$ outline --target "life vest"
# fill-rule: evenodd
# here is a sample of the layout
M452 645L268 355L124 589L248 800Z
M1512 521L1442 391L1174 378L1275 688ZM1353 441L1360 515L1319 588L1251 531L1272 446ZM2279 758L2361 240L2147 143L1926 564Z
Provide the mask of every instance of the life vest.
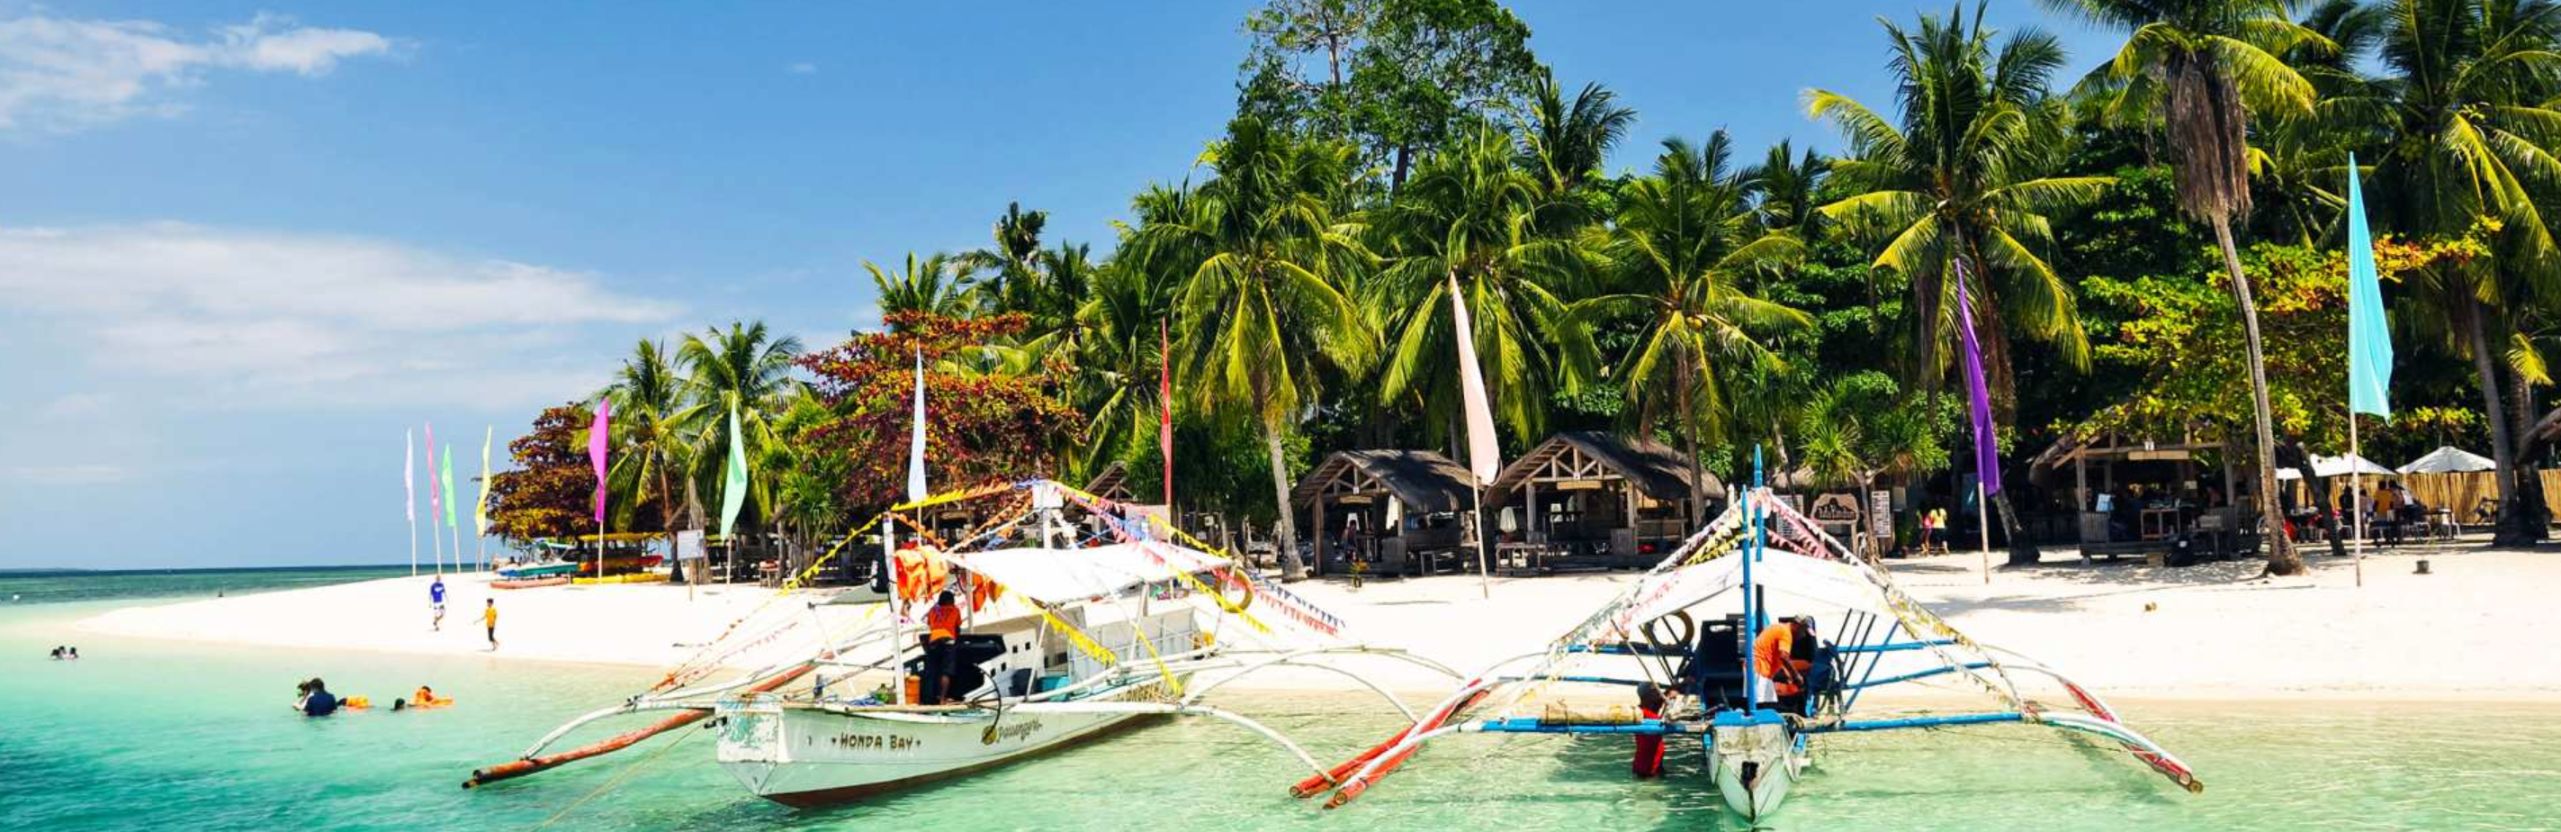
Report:
M917 546L897 550L893 561L896 574L896 591L901 600L911 603L923 603L931 600L948 585L950 567L937 551L926 547Z
M944 606L938 604L927 613L928 641L935 641L956 638L961 622L960 610L955 606Z

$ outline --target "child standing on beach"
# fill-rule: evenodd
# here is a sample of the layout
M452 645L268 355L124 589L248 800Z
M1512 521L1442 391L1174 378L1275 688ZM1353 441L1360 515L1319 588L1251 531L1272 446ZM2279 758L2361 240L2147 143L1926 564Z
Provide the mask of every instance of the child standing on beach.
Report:
M498 641L495 636L495 630L498 619L498 614L493 599L485 599L485 604L483 618L490 650L498 650Z
M445 604L446 588L439 575L432 583L430 589L433 623L432 627L436 631L441 631L441 622L445 615Z

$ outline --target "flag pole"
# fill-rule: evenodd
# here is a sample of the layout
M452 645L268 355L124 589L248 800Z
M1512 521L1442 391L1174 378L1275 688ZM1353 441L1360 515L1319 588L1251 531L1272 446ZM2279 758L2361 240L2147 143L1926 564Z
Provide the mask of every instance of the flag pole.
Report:
M2362 459L2359 446L2356 414L2352 407L2348 415L2350 446L2349 466L2351 474L2351 486L2350 505L2354 514L2352 543L2354 554L2355 586L2362 587L2362 569L2363 547L2367 517L2363 504L2360 463Z
M404 430L404 491L406 495L405 506L410 534L411 574L413 578L418 574L416 528L414 498L414 458L415 448L413 435Z
M1983 479L1978 472L1977 492L1978 504L1978 524L1981 540L1980 559L1984 582L1987 586L1992 582L1989 561L1989 540L1988 497Z
M1484 530L1485 520L1483 512L1482 497L1486 484L1477 482L1472 490L1474 507L1470 524L1475 527L1477 539L1476 546L1480 564L1480 590L1482 598L1490 600L1490 560L1488 556L1488 540Z

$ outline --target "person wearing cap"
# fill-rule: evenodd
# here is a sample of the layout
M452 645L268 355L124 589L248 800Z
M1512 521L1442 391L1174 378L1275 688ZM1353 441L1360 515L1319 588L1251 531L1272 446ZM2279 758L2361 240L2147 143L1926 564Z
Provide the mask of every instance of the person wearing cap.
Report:
M1805 616L1789 616L1764 628L1754 640L1754 671L1775 694L1779 710L1792 714L1804 715L1808 688L1807 679L1813 665L1809 658L1814 638L1812 619Z
M925 616L927 630L924 647L924 662L919 691L922 704L941 704L955 692L946 689L953 673L957 657L956 640L961 628L961 615L953 592L946 590L941 592L936 603Z

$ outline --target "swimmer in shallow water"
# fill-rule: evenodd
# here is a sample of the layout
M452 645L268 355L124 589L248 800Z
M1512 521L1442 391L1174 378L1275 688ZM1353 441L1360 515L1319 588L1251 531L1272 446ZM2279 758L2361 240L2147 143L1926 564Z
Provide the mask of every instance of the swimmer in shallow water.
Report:
M314 717L325 716L335 712L340 704L337 698L326 690L324 681L316 677L297 685L301 695L294 704L294 708L307 716Z

